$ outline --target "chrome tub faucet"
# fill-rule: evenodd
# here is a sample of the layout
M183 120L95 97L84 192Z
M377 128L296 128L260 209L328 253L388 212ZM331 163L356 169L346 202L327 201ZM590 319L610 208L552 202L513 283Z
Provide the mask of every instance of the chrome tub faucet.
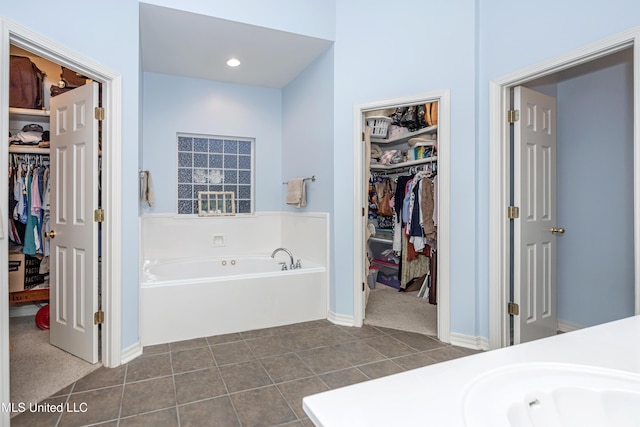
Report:
M294 258L292 254L288 249L284 248L277 248L272 252L271 257L271 258L275 258L275 256L278 252L282 251L288 254L288 255L290 259L290 264L289 268L293 270L294 269L302 268L301 267L300 261L299 259L297 263L294 262ZM283 268L284 271L286 266L286 263Z

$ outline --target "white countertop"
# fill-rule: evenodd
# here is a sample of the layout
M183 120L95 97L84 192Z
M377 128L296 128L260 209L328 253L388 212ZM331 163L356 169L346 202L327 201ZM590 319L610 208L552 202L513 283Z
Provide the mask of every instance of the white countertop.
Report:
M303 401L303 408L311 420L318 426L326 427L423 426L465 426L463 410L463 398L473 380L483 373L508 366L526 363L560 363L618 370L640 375L640 315L532 342L461 358L305 397Z

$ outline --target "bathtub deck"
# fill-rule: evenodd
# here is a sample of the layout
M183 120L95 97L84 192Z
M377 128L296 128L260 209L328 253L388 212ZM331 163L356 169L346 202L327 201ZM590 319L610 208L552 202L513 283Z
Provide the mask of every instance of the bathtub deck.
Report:
M331 426L370 427L395 425L408 427L425 425L459 427L468 426L463 414L465 391L476 377L491 370L517 364L547 362L579 365L623 371L633 375L640 375L640 340L640 316L633 317L540 340L474 355L393 375L375 380L305 397L303 401L304 410L316 426ZM475 426L486 426L477 416L471 423Z

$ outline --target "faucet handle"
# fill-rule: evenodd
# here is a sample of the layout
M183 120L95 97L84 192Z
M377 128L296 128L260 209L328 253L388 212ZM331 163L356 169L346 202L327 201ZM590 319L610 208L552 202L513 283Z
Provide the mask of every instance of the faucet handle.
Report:
M288 270L286 263L287 262L279 262L279 263L281 266L281 270L284 271Z
M295 265L295 268L298 269L302 268L301 261L301 259L298 259Z

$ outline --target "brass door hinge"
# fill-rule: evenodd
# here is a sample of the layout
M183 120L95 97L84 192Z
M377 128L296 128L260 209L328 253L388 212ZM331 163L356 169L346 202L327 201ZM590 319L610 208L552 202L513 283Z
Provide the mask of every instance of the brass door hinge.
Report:
M94 325L104 324L104 312L100 310L94 313Z
M362 207L362 215L364 218L365 214L365 209L366 208Z
M519 207L515 206L508 206L507 210L508 218L509 219L514 219L519 218Z
M101 121L105 119L105 109L102 107L95 107L95 119Z
M519 118L520 114L519 110L509 110L507 113L508 124L509 123L514 123L518 121L520 117Z
M365 284L366 283L362 282L362 290L364 293L365 289Z
M513 302L509 302L508 305L508 314L514 316L520 315L519 314L519 306L518 304Z
M365 134L366 133L362 132L362 140L364 143L365 139Z
M95 210L94 211L94 222L104 222L105 217L104 210L102 209L97 209Z

